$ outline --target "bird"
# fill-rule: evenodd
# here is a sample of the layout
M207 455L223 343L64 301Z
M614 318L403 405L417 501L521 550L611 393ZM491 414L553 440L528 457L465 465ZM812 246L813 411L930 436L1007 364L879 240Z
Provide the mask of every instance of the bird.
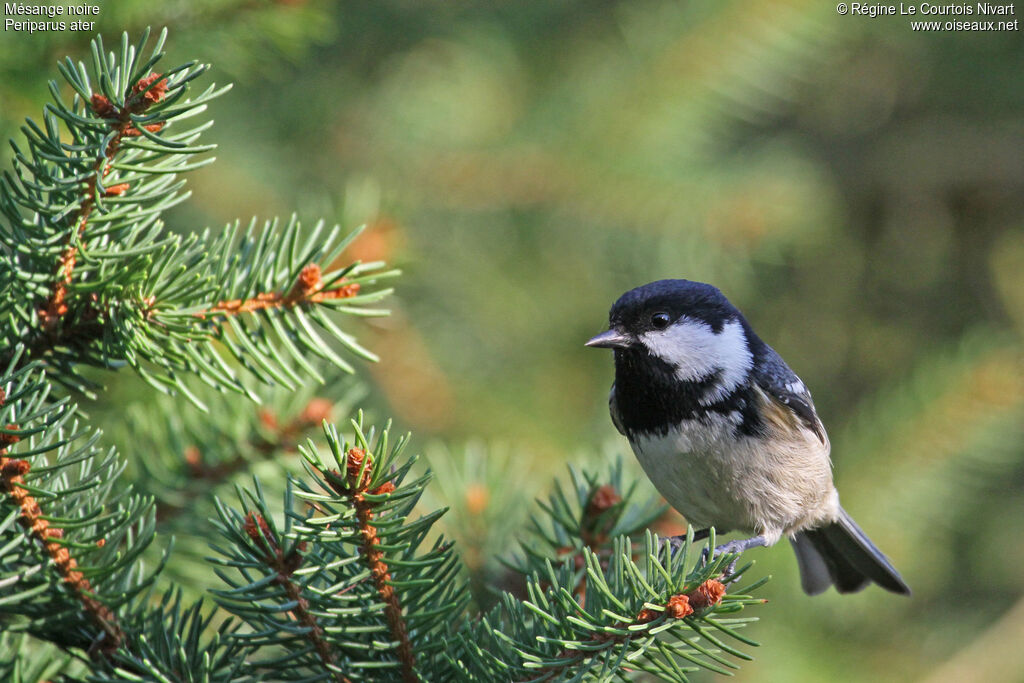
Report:
M685 279L664 279L626 291L610 308L609 329L586 341L585 346L613 349L615 374L609 400L612 422L628 441L641 466L665 501L683 515L696 532L693 538L706 539L712 526L719 533L738 532L747 537L718 546L714 553L740 553L755 547L773 545L786 535L794 549L804 592L814 596L834 585L839 594L859 591L872 582L893 593L910 595L910 588L887 558L841 506L833 478L829 439L807 387L775 350L759 338L745 317L715 286Z

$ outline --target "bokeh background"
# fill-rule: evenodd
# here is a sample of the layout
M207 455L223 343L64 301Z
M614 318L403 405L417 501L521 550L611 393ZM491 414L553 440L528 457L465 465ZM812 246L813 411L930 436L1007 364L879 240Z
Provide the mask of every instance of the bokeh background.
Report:
M751 635L763 645L737 678L754 681L1024 681L1024 276L1024 44L1019 33L914 33L905 17L838 16L832 3L785 1L446 0L138 2L103 0L97 28L109 38L150 25L170 27L169 63L194 58L213 63L212 79L236 85L210 108L219 161L190 177L193 198L167 216L170 229L187 230L291 213L369 229L352 250L359 259L385 258L403 268L391 318L373 322L359 334L383 359L365 370L370 395L353 403L414 432L414 444L443 475L429 503L452 505L448 531L459 539L478 581L501 578L494 556L514 542L533 502L566 467L631 456L606 415L611 358L581 345L603 327L608 306L623 290L660 277L686 277L718 284L810 386L832 438L836 476L846 507L896 563L916 593L907 601L873 588L854 596L806 598L799 590L794 557L784 545L751 554L755 573L773 574ZM0 38L0 137L12 137L26 115L38 119L57 60L69 53L84 59L91 33L6 34ZM91 408L118 440L118 417L154 400L127 377ZM132 458L131 437L121 428L122 450Z

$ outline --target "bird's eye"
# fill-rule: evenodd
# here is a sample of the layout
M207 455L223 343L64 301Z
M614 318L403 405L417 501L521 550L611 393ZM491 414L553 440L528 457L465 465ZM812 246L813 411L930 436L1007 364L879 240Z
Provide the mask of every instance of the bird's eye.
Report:
M668 327L671 321L670 317L667 313L661 312L654 313L651 318L651 324L655 330L662 330Z

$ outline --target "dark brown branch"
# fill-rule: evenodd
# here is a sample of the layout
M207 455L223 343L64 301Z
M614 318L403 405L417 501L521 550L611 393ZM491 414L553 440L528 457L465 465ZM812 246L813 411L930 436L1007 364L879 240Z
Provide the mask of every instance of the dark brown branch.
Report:
M402 678L405 683L417 683L419 678L415 670L415 657L407 626L399 598L390 582L392 577L383 552L380 548L381 541L373 521L373 504L365 498L372 471L372 457L359 448L351 448L347 454L347 489L335 486L336 490L349 496L355 508L362 539L362 555L370 570L376 588L385 606L385 615L392 635L398 643L397 655L402 666ZM368 492L374 495L389 493L396 487L390 481Z
M107 636L99 646L102 651L108 653L115 651L125 642L125 636L114 613L92 595L93 589L90 583L77 568L77 563L68 550L61 542L63 530L51 527L43 517L39 504L24 486L24 475L30 471L30 465L26 460L7 458L7 448L18 441L18 436L10 434L0 434L0 490L7 494L21 510L19 522L41 543L63 580L78 597L90 619ZM18 430L17 425L8 425L7 430Z
M294 618L307 629L307 637L321 661L331 672L335 681L339 683L352 683L349 679L337 671L337 657L324 637L323 631L315 617L310 611L308 601L302 596L301 589L290 577L301 567L302 559L301 551L305 550L305 542L299 543L287 554L281 549L277 540L263 516L250 512L246 518L245 531L263 552L263 559L267 566L278 574L274 581L280 585L290 600L296 604L291 613Z

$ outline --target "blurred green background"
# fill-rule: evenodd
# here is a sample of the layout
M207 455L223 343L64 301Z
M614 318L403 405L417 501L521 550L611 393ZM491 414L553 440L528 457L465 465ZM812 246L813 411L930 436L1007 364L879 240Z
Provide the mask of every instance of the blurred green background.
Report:
M124 29L169 26L169 63L194 58L213 63L213 78L236 86L210 108L219 161L189 178L194 198L166 217L171 229L189 230L298 211L301 218L372 227L352 249L358 259L386 258L404 269L391 316L359 334L383 359L369 370L371 413L391 417L449 478L433 495L454 508L450 530L473 555L507 547L532 503L565 467L630 454L607 417L606 394L613 374L609 355L581 347L603 325L610 302L628 288L662 277L694 278L718 285L810 386L832 438L836 476L845 506L901 569L916 593L907 601L871 588L855 596L806 598L799 589L794 558L786 545L750 554L754 575L773 574L751 633L763 646L737 678L754 681L1024 681L1024 304L1024 43L1019 32L918 33L905 17L838 16L832 2L512 1L453 0L139 2L104 0L97 28L111 41ZM83 59L92 33L6 34L0 40L0 135L11 138L26 115L38 119L57 60L67 53ZM95 410L152 400L126 377ZM478 572L494 572L492 561L471 559Z

